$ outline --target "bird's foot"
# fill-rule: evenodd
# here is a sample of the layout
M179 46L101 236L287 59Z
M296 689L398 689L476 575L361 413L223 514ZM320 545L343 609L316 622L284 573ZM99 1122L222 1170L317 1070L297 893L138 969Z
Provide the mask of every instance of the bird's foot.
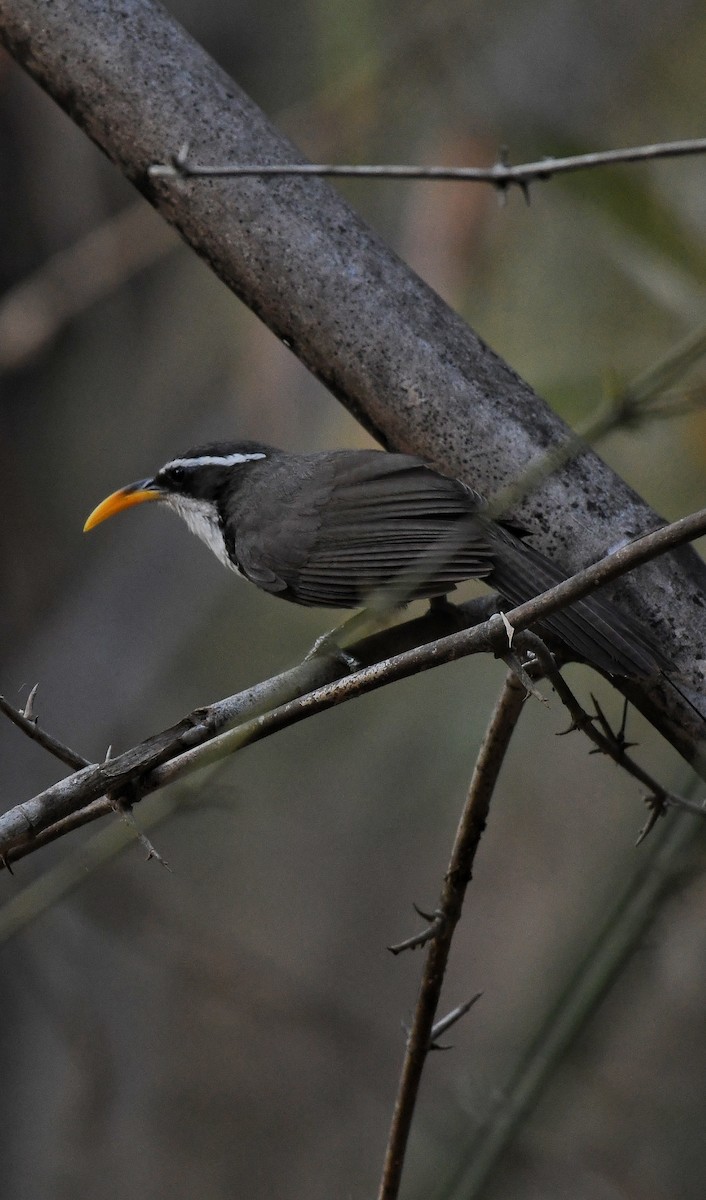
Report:
M343 663L350 674L361 668L359 661L342 647L336 639L344 625L318 637L306 655L304 661L308 661L317 656L331 656Z
M458 606L451 601L447 595L440 595L429 598L429 612L443 617L453 631L458 631L467 628L467 623L460 611Z
M306 661L317 655L333 655L346 665L350 672L360 669L361 664L346 648L349 644L386 628L397 609L388 609L380 611L370 607L357 612L343 623L319 637L305 657Z

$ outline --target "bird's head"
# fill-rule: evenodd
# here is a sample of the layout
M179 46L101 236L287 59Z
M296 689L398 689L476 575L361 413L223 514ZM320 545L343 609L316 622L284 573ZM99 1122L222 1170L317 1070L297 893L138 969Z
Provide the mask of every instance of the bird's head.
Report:
M254 442L218 442L195 448L170 460L151 477L130 484L109 495L90 514L84 526L85 533L108 518L130 507L150 501L162 501L182 517L192 531L202 538L226 565L233 566L225 547L222 530L222 513L225 499L237 489L247 467L268 458L272 451L270 447Z

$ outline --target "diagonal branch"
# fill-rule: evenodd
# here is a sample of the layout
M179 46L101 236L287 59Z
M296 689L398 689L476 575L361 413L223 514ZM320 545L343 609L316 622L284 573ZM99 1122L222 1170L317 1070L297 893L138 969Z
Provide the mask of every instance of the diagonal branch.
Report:
M427 954L411 1031L408 1040L387 1146L378 1200L397 1200L406 1150L424 1065L433 1040L432 1033L455 929L460 919L466 891L471 879L473 862L486 824L491 800L504 759L524 704L525 688L511 671L501 691L482 742L459 824L439 903L439 922Z
M35 741L58 759L75 770L79 770L83 767L90 766L90 761L70 748L39 727L36 721L11 705L6 698L0 695L0 710L19 728L31 739Z
M477 652L506 652L506 624L520 631L621 575L706 531L706 508L658 530L622 548L541 595L506 613L505 623L498 617L390 656L380 656L387 634L377 635L350 649L362 661L372 664L342 678L343 664L335 656L315 656L288 672L184 718L178 724L105 763L88 766L0 816L0 861L7 862L18 856L19 848L36 846L41 834L107 793L118 794L129 784L135 789L133 800L297 722L392 682ZM700 742L691 747L694 769L706 775L706 752ZM444 613L433 612L419 624L428 632L430 620L444 620ZM459 620L468 620L479 611L471 605L459 611ZM215 730L234 720L241 721L235 728L214 735ZM662 686L680 690L676 681L662 675ZM413 635L414 621L402 630L402 638Z
M706 816L706 808L703 803L675 793L667 789L637 763L627 752L627 747L623 739L611 730L596 701L596 714L592 717L581 705L558 669L554 658L541 638L526 629L519 636L517 640L523 650L530 650L537 660L542 673L552 684L559 698L570 714L571 724L566 733L579 729L593 744L595 749L592 753L600 752L610 758L628 774L648 789L647 801L658 815L669 806L683 808L699 816ZM649 829L641 833L638 842L642 840ZM595 724L598 719L600 728Z

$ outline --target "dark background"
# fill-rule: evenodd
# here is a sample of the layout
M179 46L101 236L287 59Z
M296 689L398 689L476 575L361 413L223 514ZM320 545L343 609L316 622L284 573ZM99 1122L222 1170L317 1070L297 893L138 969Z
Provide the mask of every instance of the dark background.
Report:
M424 675L302 724L143 806L142 821L174 809L150 834L174 873L149 862L134 843L117 855L122 829L106 822L17 864L15 878L3 875L0 1065L3 1181L8 1197L278 1197L285 1200L374 1195L421 957L391 958L384 947L417 927L411 901L433 908L480 737L505 669L477 658ZM59 110L6 57L0 57L0 473L2 589L0 691L19 705L37 680L40 721L91 759L126 747L191 709L295 663L332 616L284 605L232 577L170 516L146 507L82 537L83 519L104 494L208 437L257 437L294 449L367 445L365 434L298 363L168 230ZM514 161L704 134L706 15L696 2L503 3L265 4L186 0L170 8L313 160L487 164L506 143ZM595 411L607 393L651 367L704 320L704 162L693 158L582 174L534 187L529 209L516 192L502 208L490 188L383 182L340 185L371 223L573 424ZM428 1064L405 1180L406 1196L467 1196L462 1168L472 1136L622 889L650 852L633 844L646 816L638 788L574 737L556 739L567 720L554 699L548 708L529 701L494 803L444 993L446 1009L482 989L483 998ZM606 1200L703 1196L706 1084L704 843L694 836L671 867L669 897L502 1162L488 1195ZM598 449L667 518L703 505L705 417L700 413L613 436ZM3 805L24 800L58 777L57 764L8 725L0 725ZM677 791L690 787L688 769L634 716L640 758ZM594 688L615 716L618 700L587 670L569 671L583 698Z

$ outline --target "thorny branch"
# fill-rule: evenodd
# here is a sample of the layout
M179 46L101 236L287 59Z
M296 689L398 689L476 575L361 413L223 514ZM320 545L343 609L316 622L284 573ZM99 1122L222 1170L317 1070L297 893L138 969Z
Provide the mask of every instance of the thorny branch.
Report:
M90 761L39 727L34 712L34 706L38 685L31 690L24 712L16 710L4 697L0 695L0 710L29 737L61 761L77 770L91 766ZM111 810L119 814L127 825L132 829L137 839L145 850L148 858L154 858L165 866L167 864L138 825L132 813L133 798L119 795L106 797L101 806L101 814ZM68 818L62 823L62 832L66 832L80 824L84 824L86 819L79 821ZM73 816L80 816L86 814L85 809ZM9 858L4 858L5 865L9 866ZM106 762L110 757L110 749L106 757Z
M571 717L571 724L564 734L579 730L592 741L597 751L611 758L615 763L648 789L646 802L652 811L652 815L638 837L638 845L651 829L656 819L669 807L679 807L700 816L706 815L706 809L702 803L674 793L665 788L627 754L628 745L625 741L622 730L616 734L611 728L594 697L596 712L592 717L581 705L559 670L553 657L542 639L527 629L521 633L516 640L519 646L533 653L539 664L542 674L548 678Z
M434 1022L455 928L459 921L475 854L484 830L495 784L525 699L527 685L515 669L511 668L481 746L438 906L431 915L416 910L430 922L426 929L389 948L394 954L430 943L395 1103L378 1200L397 1200L406 1150L427 1052L435 1047L435 1038L469 1009L480 994L440 1022ZM570 730L581 729L599 750L649 788L650 818L637 839L641 842L668 805L677 805L704 816L703 805L667 791L627 755L623 729L614 734L597 705L594 719L582 707L558 670L555 660L542 639L530 631L522 631L512 642L518 649L533 653L535 673L548 677L571 716ZM595 728L596 719L603 729Z
M458 828L438 907L439 919L430 942L411 1029L408 1040L387 1146L378 1200L397 1200L407 1144L426 1056L432 1047L434 1024L454 932L461 915L465 893L471 878L474 858L485 827L492 795L525 699L525 688L511 671L506 678L481 745Z
M67 818L73 827L79 823L77 813L90 804L91 819L100 814L95 804L104 794L120 795L129 784L136 799L298 721L387 684L476 652L507 652L506 634L499 616L434 640L384 658L385 634L350 649L367 666L341 679L344 668L337 658L322 655L264 683L186 717L175 726L107 762L86 767L0 816L0 862L4 865L64 832ZM508 612L507 619L518 632L630 570L706 531L706 510L702 510L628 544L532 600ZM241 723L223 733L217 731L237 719ZM459 614L464 624L469 617Z
M39 727L35 718L28 712L32 706L37 690L36 686L32 690L24 712L16 709L9 703L5 697L0 696L0 710L19 728L31 739L35 741L62 762L76 770L90 765L90 761L67 746Z
M513 166L509 163L506 149L501 150L495 163L490 167L457 167L392 164L290 164L238 163L205 165L190 162L188 144L184 145L168 163L154 163L148 170L153 178L176 178L272 176L354 177L358 178L480 182L492 185L502 192L514 185L520 187L527 199L529 183L550 180L556 175L618 164L706 153L706 137L611 150L561 158L547 157L537 162Z

